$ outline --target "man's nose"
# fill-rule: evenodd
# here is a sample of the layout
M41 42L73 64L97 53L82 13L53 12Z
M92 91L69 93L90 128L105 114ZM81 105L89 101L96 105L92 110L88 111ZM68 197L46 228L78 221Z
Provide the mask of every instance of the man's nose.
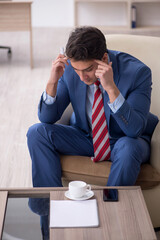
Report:
M82 81L84 81L85 80L87 76L86 75L82 70L80 73L79 71L79 76Z

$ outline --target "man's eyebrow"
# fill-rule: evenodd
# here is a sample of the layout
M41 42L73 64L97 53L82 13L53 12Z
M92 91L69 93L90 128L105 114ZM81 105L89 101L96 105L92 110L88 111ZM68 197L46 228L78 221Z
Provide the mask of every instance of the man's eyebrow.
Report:
M75 70L80 71L84 71L89 70L92 66L93 68L93 64L88 67L88 68L80 70L81 69L77 69L72 66L74 69Z

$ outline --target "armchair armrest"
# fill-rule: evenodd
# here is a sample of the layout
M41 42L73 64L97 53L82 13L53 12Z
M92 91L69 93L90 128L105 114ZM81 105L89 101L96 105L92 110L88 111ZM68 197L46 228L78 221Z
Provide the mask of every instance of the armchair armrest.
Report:
M160 122L159 122L156 127L152 137L151 144L151 152L150 163L160 174Z

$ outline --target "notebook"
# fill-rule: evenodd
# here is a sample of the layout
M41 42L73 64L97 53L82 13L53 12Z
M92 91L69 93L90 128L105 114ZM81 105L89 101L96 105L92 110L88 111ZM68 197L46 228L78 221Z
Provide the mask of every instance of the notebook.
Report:
M97 205L97 201L96 199L93 199L89 200L82 201L62 200L51 200L50 205L50 227L53 228L82 227L98 227L99 225L98 209Z

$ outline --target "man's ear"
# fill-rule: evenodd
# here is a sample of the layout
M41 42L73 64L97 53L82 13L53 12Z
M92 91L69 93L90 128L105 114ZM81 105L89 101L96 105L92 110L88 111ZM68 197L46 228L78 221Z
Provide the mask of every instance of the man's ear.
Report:
M103 58L102 56L102 61L108 64L108 57L107 53L104 53Z

